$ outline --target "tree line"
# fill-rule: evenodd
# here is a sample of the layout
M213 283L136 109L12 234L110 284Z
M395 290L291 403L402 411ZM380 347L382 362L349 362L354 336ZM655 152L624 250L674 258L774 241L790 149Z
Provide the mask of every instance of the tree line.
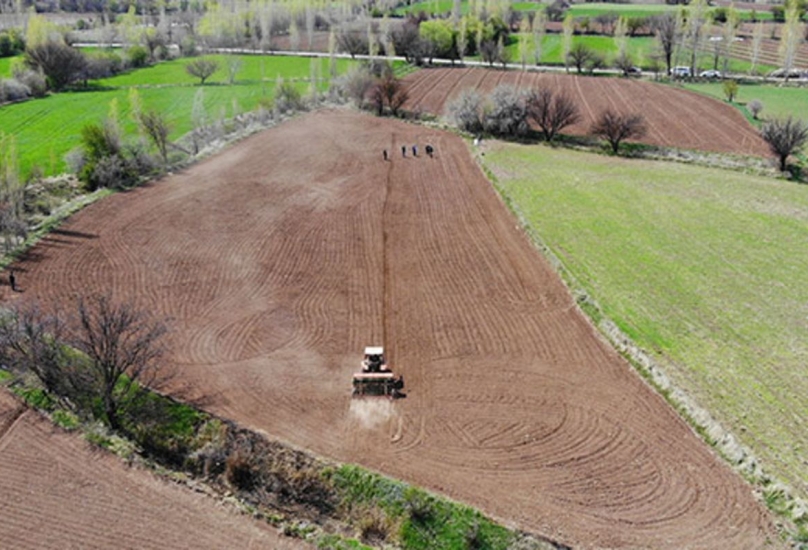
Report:
M498 137L524 137L530 133L532 124L539 128L542 139L548 142L554 141L562 130L581 121L580 110L570 95L546 87L526 90L518 90L508 85L499 85L486 98L474 90L465 90L447 106L450 117L459 129L475 134L487 133ZM647 132L644 117L638 113L622 114L608 107L601 112L589 129L591 134L606 139L613 153L617 154L624 140L641 137Z

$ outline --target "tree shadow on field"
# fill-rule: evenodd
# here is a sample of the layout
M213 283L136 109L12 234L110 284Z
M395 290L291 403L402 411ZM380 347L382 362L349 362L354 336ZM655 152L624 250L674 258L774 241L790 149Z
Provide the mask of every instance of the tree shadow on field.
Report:
M56 235L60 236L77 238L86 239L97 239L99 235L84 232L66 229L57 228L51 231L49 235Z

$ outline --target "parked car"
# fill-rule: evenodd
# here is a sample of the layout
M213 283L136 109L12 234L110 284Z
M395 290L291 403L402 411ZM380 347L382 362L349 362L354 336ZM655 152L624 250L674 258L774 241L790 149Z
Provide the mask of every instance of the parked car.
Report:
M699 76L703 78L718 79L722 78L722 76L723 76L721 72L717 70L706 70L699 73Z
M792 68L788 73L788 78L799 79L804 78L808 75L808 71L801 69L796 68ZM773 71L767 76L777 78L786 78L787 71L781 68Z
M672 76L679 78L688 77L692 75L690 67L684 66L677 66L672 68Z

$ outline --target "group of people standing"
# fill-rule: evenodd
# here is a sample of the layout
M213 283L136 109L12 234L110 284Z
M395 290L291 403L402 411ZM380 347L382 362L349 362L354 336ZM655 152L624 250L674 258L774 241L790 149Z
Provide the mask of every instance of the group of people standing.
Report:
M427 155L432 159L434 152L434 148L428 144L425 148ZM418 157L418 148L417 144L413 144L411 148L413 157ZM407 154L407 146L402 144L401 149L402 157L406 158ZM386 162L389 158L388 150L384 148L383 153L383 158Z

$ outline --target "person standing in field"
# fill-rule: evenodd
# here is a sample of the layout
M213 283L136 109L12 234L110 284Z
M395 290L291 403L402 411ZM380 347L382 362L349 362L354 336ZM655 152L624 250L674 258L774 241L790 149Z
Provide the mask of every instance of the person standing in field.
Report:
M413 145L412 148L413 156L416 157L417 157L417 145Z
M429 144L427 144L425 148L427 154L431 159L433 156L433 151L434 151L433 147Z
M406 146L404 145L402 145L401 149L402 153L402 157L406 157Z
M384 149L383 152L383 157L384 161L387 161L388 159L388 153L386 149Z
M11 286L12 291L16 292L17 291L16 282L16 277L13 271L10 271L9 278L10 288Z

